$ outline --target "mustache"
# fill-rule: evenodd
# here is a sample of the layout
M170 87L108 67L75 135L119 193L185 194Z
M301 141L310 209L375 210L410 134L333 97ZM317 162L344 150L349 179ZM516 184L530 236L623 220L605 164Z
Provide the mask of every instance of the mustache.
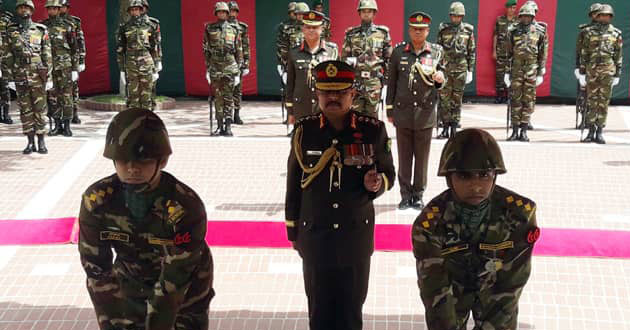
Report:
M325 106L327 107L333 105L338 105L336 106L341 107L341 103L336 101L329 101L331 102L327 102Z

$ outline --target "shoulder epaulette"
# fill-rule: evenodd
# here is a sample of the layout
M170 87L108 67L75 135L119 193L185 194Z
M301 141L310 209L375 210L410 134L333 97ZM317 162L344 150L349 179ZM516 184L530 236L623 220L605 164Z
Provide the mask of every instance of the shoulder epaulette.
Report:
M525 197L507 189L500 186L496 186L495 189L496 192L508 208L512 210L517 214L522 215L522 220L526 222L530 214L535 211L536 207L535 202L526 197Z
M445 22L441 22L439 26L438 31L440 31L444 30L444 29L449 27L450 24Z
M387 33L391 32L390 31L388 27L384 25L376 25L374 26L378 29L380 29L386 32Z
M610 26L614 32L620 35L622 34L622 31L619 29L611 25Z
M375 127L379 127L381 125L382 121L379 120L370 116L368 116L364 114L356 112L352 112L356 115L357 121L359 124L363 123L367 125Z
M330 48L337 49L338 47L336 43L328 41L325 41L325 45Z
M353 26L349 27L345 30L344 34L346 34L354 32L359 29L360 29L360 26L356 26L352 27Z
M472 24L466 23L462 23L463 26L465 30L466 30L470 33L474 32L474 26Z
M311 121L319 121L320 117L320 115L308 115L297 120L295 124L296 126L299 125L303 125Z
M538 21L535 22L537 26L538 27L542 28L545 33L546 33L547 29L547 23Z
M579 29L581 30L590 26L590 23L583 23L585 24L581 24L578 26L578 30Z
M12 13L8 11L1 11L1 13L0 14L3 16L7 16L5 17L13 18L14 17L13 13Z
M437 196L426 205L416 220L423 229L429 229L435 227L435 225L439 223L440 219L442 219L443 214L446 208L446 198L449 193L449 190L444 191L444 192Z
M149 17L151 16L148 17L149 21L150 21L154 23L159 25L160 23L159 19L158 19L154 17Z
M37 23L33 22L33 26L34 26L39 29L42 30L47 31L48 29L46 25L39 23Z
M248 24L244 22L240 21L238 22L240 26L242 26L247 29L248 28Z
M67 16L67 17L79 23L81 23L81 18L76 16L70 15Z
M93 184L84 192L83 197L83 204L88 211L92 211L102 205L111 198L114 192L113 181L113 176L110 176L99 181Z

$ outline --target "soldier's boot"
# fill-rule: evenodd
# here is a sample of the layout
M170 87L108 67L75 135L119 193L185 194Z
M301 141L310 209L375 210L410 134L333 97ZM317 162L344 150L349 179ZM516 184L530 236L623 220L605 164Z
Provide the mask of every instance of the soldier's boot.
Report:
M240 108L236 108L234 111L233 123L237 125L243 125L243 122L240 117Z
M23 154L27 155L37 151L35 144L34 138L35 134L33 133L29 133L27 136L28 142L26 147L23 151Z
M444 122L442 132L438 135L438 139L448 139L449 137L449 132L450 124L446 122Z
M62 123L60 119L54 119L54 125L52 129L52 130L49 131L48 135L50 136L54 136L62 134L63 126L62 128Z
M6 105L3 105L1 110L2 114L2 121L0 121L1 122L7 124L13 124L13 121L10 116L9 109L9 104L4 104Z
M44 134L38 134L37 136L38 140L37 142L38 146L38 150L37 152L41 154L47 154L48 152L48 151L45 144Z
M225 136L229 136L229 137L233 136L233 134L231 130L231 127L232 119L229 118L225 120L225 129L223 135Z
M453 138L455 136L458 127L461 127L459 123L457 122L451 122L450 125L450 136L448 137Z
M513 130L511 135L507 139L507 141L515 141L519 139L519 125L513 124L512 126L512 130Z
M519 141L525 142L529 142L530 140L527 135L528 125L530 124L524 124L521 124L521 129L519 139Z
M604 144L606 143L603 136L603 128L602 126L598 126L596 132L595 139L594 141L598 144Z
M78 115L78 113L76 105L73 108L73 114L72 121L70 121L74 124L81 124L81 121Z
M527 125L527 129L530 130L534 130L534 128L531 123L528 123Z
M589 128L589 131L587 135L581 142L586 143L594 142L595 137L595 133L596 129L595 125L591 125Z
M212 132L211 131L211 136L217 136L222 135L223 129L223 119L217 119L217 125L216 129Z
M70 120L64 120L63 123L63 133L62 131L63 136L67 137L71 137L73 135L71 130L70 127Z

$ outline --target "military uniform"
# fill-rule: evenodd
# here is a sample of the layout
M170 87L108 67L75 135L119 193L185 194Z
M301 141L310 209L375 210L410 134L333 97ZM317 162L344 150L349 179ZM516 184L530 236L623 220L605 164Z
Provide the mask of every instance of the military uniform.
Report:
M74 31L76 31L76 38L79 56L79 73L85 70L86 61L85 61L87 52L84 32L82 28L81 20L79 17L71 15L68 13L60 13L60 15L70 21L74 26ZM78 115L79 89L79 81L77 80L72 83L73 87L73 112L72 123L80 125L81 121ZM62 0L62 4L65 6L70 7L70 0Z
M101 179L87 188L82 197L79 219L79 240L78 247L82 264L87 276L87 288L95 310L100 329L158 329L169 330L208 329L208 316L209 304L215 293L212 287L213 277L213 263L211 253L205 240L207 220L203 202L193 190L165 171L161 173L156 189L138 192L134 184L123 183L117 174ZM159 117L147 110L131 109L116 115L108 130L104 156L115 161L131 161L141 159L160 159L169 155L171 151L167 133Z
M243 123L240 117L240 113L242 97L242 77L249 73L251 51L250 53L250 44L248 26L245 22L240 21L235 17L230 16L230 22L238 28L242 44L243 56L243 61L240 68L240 83L235 86L233 95L234 109L234 114L233 118L235 124L242 125ZM236 2L232 0L229 5L231 10L240 10Z
M302 29L302 20L299 18L295 20L290 19L285 23L280 25L278 28L276 44L278 62L280 66L279 70L286 74L288 63L288 55L291 49L299 46L303 39ZM299 3L299 7L296 3L295 12L298 16L301 16L309 11L308 5L304 3Z
M386 26L362 23L361 26L351 27L346 30L342 48L341 59L344 61L350 61L355 65L356 81L358 93L353 106L353 109L359 112L373 117L377 117L378 105L381 99L381 91L385 83L388 63L391 56L392 50L391 40L389 30ZM359 3L358 12L362 9L371 9L376 10L376 3L365 3L362 8L363 1Z
M159 36L156 26L147 19L141 16L131 18L120 26L117 35L117 62L121 72L126 81L127 89L127 108L134 108L153 109L153 87L157 80L158 74L157 67L157 63L161 63L158 46L159 42ZM141 0L131 0L128 8L137 7L143 8Z
M425 41L424 47L419 50L415 50L412 45L404 42L398 45L393 51L389 66L386 102L387 117L393 118L396 131L399 164L398 177L402 199L399 207L403 209L422 202L422 196L426 188L428 164L432 129L436 124L436 108L439 89L444 85L431 80L431 75L435 72L444 70L443 51L442 46ZM414 13L410 19L410 25L420 25L428 27L432 19L425 13ZM413 184L411 183L412 177L412 165L413 163Z
M441 23L438 32L437 42L444 50L444 67L447 78L447 82L439 93L440 101L438 115L438 119L443 125L444 129L441 136L443 138L449 138L449 126L450 128L450 136L453 136L461 119L461 109L463 98L464 89L469 75L472 79L476 61L476 48L474 32L474 27L470 24L462 22L458 24L450 23ZM464 16L465 13L463 4L456 2L451 6L451 15L457 15ZM461 11L453 11L457 9Z
M385 124L378 120L349 110L345 128L336 131L323 113L307 116L297 121L288 162L285 210L287 234L303 259L304 283L308 301L310 330L362 330L362 307L367 295L370 264L370 258L374 249L374 231L375 217L373 201L393 186L395 172ZM318 66L318 90L342 90L351 86L353 79L353 68L340 61L329 61ZM382 179L380 188L376 191L368 191L364 183L365 174L374 168ZM331 87L320 85L328 76Z
M495 23L493 34L496 39L496 45L495 49L496 55L495 80L495 87L497 98L497 103L504 103L507 99L507 87L504 81L505 74L508 73L509 65L508 49L509 41L508 42L509 35L508 31L514 27L518 23L515 16L510 20L506 15L503 15L498 17ZM516 5L516 0L508 0L505 7Z
M162 59L163 55L161 41L162 41L161 34L161 28L159 19L149 16L148 12L150 8L149 4L147 0L143 0L144 12L142 16L144 18L152 25L154 30L156 34L157 46L157 50L158 58ZM156 91L157 87L157 82L153 83L152 98L152 110L155 110L157 103L156 99L157 95ZM162 67L161 61L158 63L156 63L156 71L161 73Z
M424 305L427 326L429 330L451 329L456 330L465 329L471 311L474 319L474 329L517 329L518 301L531 272L531 258L534 244L541 234L536 222L536 204L527 198L493 183L489 197L476 205L470 205L460 201L453 188L450 175L458 172L491 171L496 174L502 174L506 172L499 146L491 135L479 129L468 129L460 132L448 141L443 150L439 166L438 176L447 176L447 182L450 188L433 199L416 219L412 228L413 253L416 259L419 290Z
M23 154L29 154L35 151L42 153L47 153L44 138L46 131L46 122L45 117L47 110L46 90L52 88L52 55L48 31L45 25L33 22L30 16L26 17L16 17L14 22L7 26L7 39L1 41L6 42L5 48L6 52L3 63L3 76L9 81L15 83L18 105L20 109L20 116L23 134L27 135L28 139L27 147L23 150ZM34 12L35 8L31 0L18 0L15 7L30 6ZM34 136L38 137L38 148L35 147Z
M8 86L8 81L5 75L0 76L0 123L11 124L13 123L9 110L10 110L10 92ZM7 32L7 28L13 19L13 14L9 12L4 10L0 10L0 39L2 42L0 47L1 51L1 56L3 59L6 53L5 47L8 39ZM2 5L2 1L0 0L0 5Z

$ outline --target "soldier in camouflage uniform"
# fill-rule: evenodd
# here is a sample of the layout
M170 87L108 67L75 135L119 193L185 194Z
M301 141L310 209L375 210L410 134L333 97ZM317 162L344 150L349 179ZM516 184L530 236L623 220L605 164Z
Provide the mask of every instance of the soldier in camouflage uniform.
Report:
M278 63L277 70L285 86L287 83L287 76L288 54L291 49L300 45L303 39L302 28L303 23L302 22L304 14L309 12L310 10L307 4L303 2L300 2L295 5L295 12L296 18L293 24L281 24L279 27L276 43Z
M16 15L13 22L7 26L7 39L3 41L5 53L2 63L3 75L9 83L9 87L16 91L18 105L20 109L20 117L22 124L22 130L28 139L28 144L22 153L29 154L36 151L44 155L48 152L45 143L47 102L46 92L53 88L52 71L52 59L50 42L46 26L32 21L31 16L35 9L32 0L17 0L16 5ZM35 134L38 139L38 147L35 146Z
M505 103L507 100L507 87L504 82L504 76L509 66L508 61L508 52L507 48L508 44L508 31L517 24L516 16L517 4L517 0L507 0L505 5L506 9L506 14L498 17L496 21L493 33L493 58L496 62L495 76L496 104Z
M212 86L214 92L215 100L216 118L218 123L217 128L211 135L232 136L231 126L232 120L232 113L234 106L234 88L240 84L241 69L243 61L243 54L239 28L228 21L229 15L229 8L226 2L217 2L214 13L218 19L215 23L206 23L204 33L203 48L206 67L206 77L208 84Z
M536 204L529 199L496 184L496 176L506 172L499 146L491 135L481 129L464 129L446 142L440 160L438 175L446 177L448 189L433 199L416 219L412 228L413 251L416 261L420 295L425 308L425 317L428 330L465 330L471 311L473 316L475 330L490 329L517 330L518 305L519 299L531 273L531 258L534 244L541 234L536 222Z
M591 20L591 23L582 24L578 26L578 35L576 43L576 67L574 74L578 81L577 88L576 111L580 110L581 119L580 124L575 128L582 129L585 127L586 115L586 86L585 79L583 86L580 77L581 75L579 70L582 45L584 40L585 33L588 28L596 24L599 11L601 10L602 4L598 3L595 3L590 6L588 15Z
M588 114L587 112L586 125L589 129L588 136L581 142L595 142L599 144L604 144L603 130L606 125L608 107L612 93L612 88L619 83L622 63L622 49L623 45L622 32L610 23L614 15L613 8L607 4L603 4L597 16L598 22L586 29L581 49L579 73L580 79L586 87Z
M92 184L82 195L79 219L79 250L81 262L87 276L87 287L101 330L159 330L208 330L209 303L215 294L213 287L213 260L205 239L207 219L203 202L193 190L163 170L172 152L164 123L155 113L144 109L129 109L116 115L108 127L103 157L113 160L116 173Z
M143 12L142 17L147 20L153 25L154 32L156 30L157 46L157 52L160 59L163 57L161 41L162 40L161 35L161 31L160 22L157 18L149 16L148 13L150 9L150 4L149 6L148 0L143 0ZM153 84L152 97L152 110L156 110L155 109L157 105L156 98L157 94L156 93L157 82ZM156 70L158 73L162 71L162 61L156 63Z
M389 61L392 51L389 29L385 26L372 24L378 9L376 0L360 0L357 10L361 19L361 25L346 29L341 55L342 60L355 67L356 85L358 93L353 105L353 110L376 118L378 116L377 109L384 88Z
M511 111L512 133L507 141L513 141L517 140L525 142L530 141L527 135L528 125L536 103L536 88L542 84L548 52L548 42L546 30L543 26L534 22L535 11L532 6L523 5L519 12L519 23L509 33L509 40L508 53L510 60L510 73L504 76L505 84L510 87L511 99Z
M437 44L441 45L444 51L445 72L447 76L447 82L444 87L439 91L440 103L438 109L438 120L442 123L443 129L438 138L446 138L454 136L461 118L461 109L465 85L469 83L473 80L473 73L476 61L476 48L474 32L474 27L470 24L463 22L465 14L465 6L460 2L453 2L450 7L449 15L450 17L450 23L441 23L439 29L437 40Z
M68 12L71 5L69 0L62 0L61 16L71 21L74 25L74 29L76 33L77 44L79 52L79 59L78 72L80 73L84 71L86 67L85 65L86 51L85 36L82 27L80 18L72 15ZM81 121L78 115L79 87L78 79L73 82L73 110L72 123L80 125Z
M130 19L126 22L121 24L117 33L117 60L120 71L121 80L127 87L127 108L153 109L153 87L159 77L158 69L161 65L161 58L159 54L159 35L154 24L142 16L144 9L142 0L130 0L128 8Z
M238 5L235 1L230 1L229 5L230 11L229 22L238 27L242 44L243 54L243 61L240 70L240 82L234 89L234 108L233 123L239 125L243 125L243 122L240 117L240 113L242 97L242 77L249 75L250 57L250 45L248 29L248 25L245 23L237 19L240 9Z
M324 17L320 12L312 11L304 15L302 30L304 39L298 47L292 48L288 55L286 104L288 116L288 123L293 124L301 118L315 113L320 111L315 93L315 76L313 70L319 63L329 60L336 60L338 57L338 49L336 44L321 39L322 28Z
M9 112L10 108L10 92L8 86L8 82L6 78L2 76L2 72L0 72L0 123L10 124L14 123L12 119ZM7 11L0 9L0 39L5 45L8 39L7 34L7 28L13 19L13 14ZM3 58L7 52L0 45L0 57ZM0 0L0 5L1 7L4 1Z
M73 135L70 127L70 123L73 116L73 82L77 81L79 76L78 72L79 68L79 50L77 40L77 33L74 29L75 25L69 20L60 16L61 0L48 0L45 5L48 12L48 19L41 22L48 27L51 46L53 68L52 75L54 88L48 92L48 116L53 118L54 122L54 127L48 134L52 136L63 134L68 137Z

